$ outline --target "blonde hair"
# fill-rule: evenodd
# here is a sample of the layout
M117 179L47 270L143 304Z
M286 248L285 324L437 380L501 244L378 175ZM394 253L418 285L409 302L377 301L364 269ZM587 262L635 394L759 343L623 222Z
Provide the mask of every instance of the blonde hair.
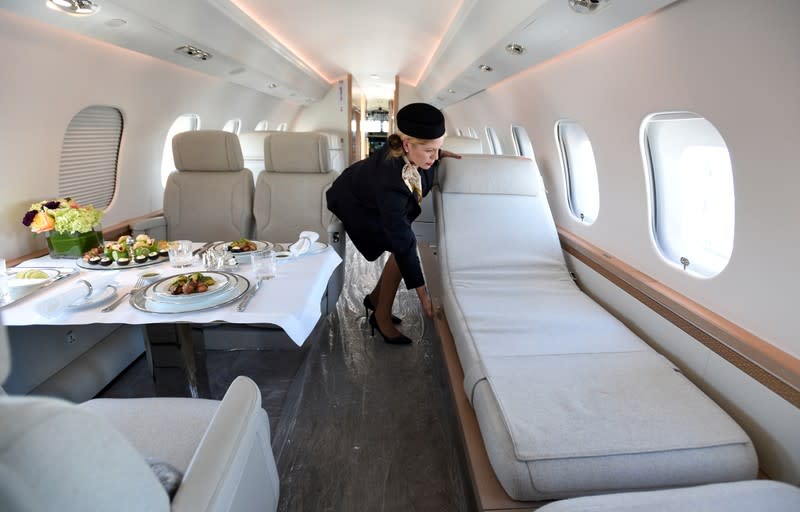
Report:
M387 158L396 158L405 154L403 147L403 142L407 140L413 143L420 144L425 144L439 139L421 139L409 136L397 130L396 132L388 137L387 142L389 146L389 150L387 153Z

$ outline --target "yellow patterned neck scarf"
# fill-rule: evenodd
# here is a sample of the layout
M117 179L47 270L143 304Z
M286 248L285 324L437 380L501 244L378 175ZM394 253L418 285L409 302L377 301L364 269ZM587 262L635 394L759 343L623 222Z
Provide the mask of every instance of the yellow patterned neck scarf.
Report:
M402 178L409 190L414 194L418 204L421 204L423 198L421 184L421 178L417 167L411 163L404 154L403 157L405 164L402 171Z

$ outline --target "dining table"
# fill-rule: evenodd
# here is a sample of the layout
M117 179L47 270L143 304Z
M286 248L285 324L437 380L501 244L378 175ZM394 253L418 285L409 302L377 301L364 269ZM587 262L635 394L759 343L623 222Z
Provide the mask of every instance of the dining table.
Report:
M92 266L78 260L54 259L48 256L27 260L8 272L28 268L57 268L77 271L0 310L4 324L8 326L112 324L142 325L146 328L145 347L149 364L158 388L159 380L157 374L161 347L155 347L156 327L168 325L174 329L176 339L172 340L179 354L188 394L193 397L210 397L210 392L205 358L204 327L221 323L279 327L298 347L304 343L321 317L321 302L330 277L342 259L332 247L321 243L321 249L301 255L292 255L278 262L275 278L262 280L256 290L256 277L247 258L230 258L229 265L206 269L202 255L210 244L195 243L195 255L190 266L175 269L167 258L141 265L116 266L113 281L99 279L110 267ZM219 279L232 282L237 288L230 288L219 304L208 300L198 302L196 307L180 303L151 301L151 294L166 286L178 276L196 273L215 275ZM89 298L98 297L95 301L85 300L80 307L63 307L54 312L47 309L61 296L73 297L76 287L81 289L93 281L102 281L106 289L85 291ZM150 278L147 285L135 290L142 274L159 274ZM117 307L107 312L109 304L123 298Z

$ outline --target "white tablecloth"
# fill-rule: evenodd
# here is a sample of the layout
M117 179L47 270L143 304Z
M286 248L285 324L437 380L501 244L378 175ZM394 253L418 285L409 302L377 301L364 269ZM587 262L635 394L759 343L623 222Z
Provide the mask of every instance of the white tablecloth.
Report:
M319 254L307 254L291 260L279 262L276 278L262 282L261 288L253 298L244 312L237 312L236 307L238 301L230 305L204 312L164 314L139 311L126 300L112 312L104 313L99 310L109 304L110 300L96 307L66 312L57 318L49 319L37 313L36 305L50 294L60 292L72 286L87 273L106 272L102 270L91 270L81 269L77 275L63 280L14 305L1 310L3 321L7 326L41 325L74 325L100 323L121 324L139 324L185 322L197 323L224 322L242 324L267 323L281 327L294 342L301 346L321 316L320 301L332 273L342 259L332 248L328 248ZM149 270L160 272L162 277L204 270L201 266L178 269L174 268L166 262L149 266L122 270L116 280L119 285L117 297L132 288L140 273ZM23 262L19 267L67 267L74 264L73 260L53 259L48 256ZM249 265L241 265L234 271L246 277L254 286L255 280Z

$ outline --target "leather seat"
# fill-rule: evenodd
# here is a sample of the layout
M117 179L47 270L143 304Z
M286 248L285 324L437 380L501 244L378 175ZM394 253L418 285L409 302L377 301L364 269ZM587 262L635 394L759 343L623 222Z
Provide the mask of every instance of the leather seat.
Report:
M165 185L163 207L165 215L134 224L132 228L135 235L143 232L155 238L165 238L170 240L187 239L194 241L228 241L251 237L253 228L252 204L254 189L254 180L251 171L244 167L242 151L237 134L215 130L202 130L179 133L172 140L175 166L177 171L170 174Z
M481 141L480 139L466 136L446 136L442 148L458 154L482 154L483 152Z
M180 398L113 399L94 400L78 405L59 399L29 396L8 396L0 391L0 502L5 512L52 510L67 511L219 511L276 510L279 493L277 470L270 445L270 435L266 412L262 409L259 388L247 377L237 377L221 401ZM146 456L170 464L183 474L172 501L147 462ZM0 383L9 373L10 361L5 328L0 324Z
M252 208L255 218L255 239L276 242L291 242L296 241L300 232L307 230L319 233L321 241L328 242L345 261L345 239L342 225L327 208L325 194L339 174L330 163L330 148L328 135L312 132L278 132L267 134L264 140L264 157L265 171L259 174ZM328 286L327 309L331 311L342 288L344 266L340 265L332 276Z

